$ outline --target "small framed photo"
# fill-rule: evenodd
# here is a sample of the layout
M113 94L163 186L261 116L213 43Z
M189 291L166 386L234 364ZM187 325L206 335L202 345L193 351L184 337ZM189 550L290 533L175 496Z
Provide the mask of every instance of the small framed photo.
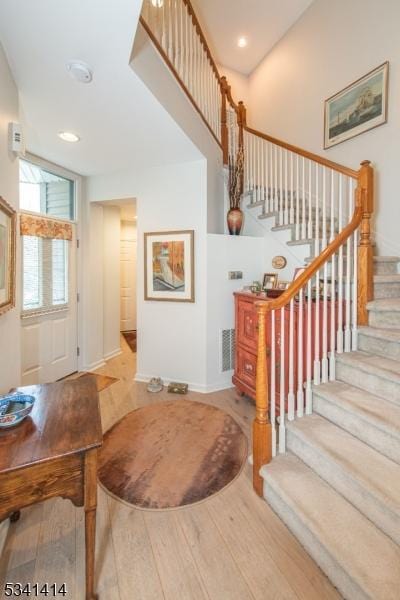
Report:
M185 302L195 302L194 287L194 230L186 231L154 232L144 233L144 268L145 300Z
M288 289L291 283L292 282L280 280L277 284L277 289L280 290L284 291L284 290Z
M275 289L277 284L278 278L278 274L276 273L265 273L263 279L263 290L268 290Z
M389 62L384 63L331 97L325 101L325 119L324 148L327 149L387 122L388 90L388 80Z
M15 292L16 270L16 212L4 199L0 197L0 315L15 306Z

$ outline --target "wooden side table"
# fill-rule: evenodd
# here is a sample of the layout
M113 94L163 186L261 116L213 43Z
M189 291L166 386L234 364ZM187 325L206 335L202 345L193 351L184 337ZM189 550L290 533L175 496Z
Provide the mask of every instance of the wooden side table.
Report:
M86 578L86 600L96 600L97 596L94 591L94 568L97 495L97 451L102 443L102 432L97 390L95 378L89 375L75 380L64 381L51 384L18 388L18 391L35 396L36 401L30 416L21 424L9 429L0 430L0 520L10 517L17 520L20 509L50 498L58 496L69 499L77 506L84 506L85 514Z

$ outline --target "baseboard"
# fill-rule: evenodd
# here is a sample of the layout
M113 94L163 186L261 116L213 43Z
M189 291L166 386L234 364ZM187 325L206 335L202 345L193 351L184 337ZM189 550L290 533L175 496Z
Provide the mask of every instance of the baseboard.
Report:
M234 387L233 383L229 381L210 384L200 384L191 382L187 382L189 387L189 390L195 392L205 394L221 391L226 389L230 389ZM134 381L144 383L148 383L153 376L137 373L134 378ZM163 379L164 385L166 386L173 380Z
M120 355L122 352L121 348L120 347L104 355L104 361L107 361Z
M85 365L82 367L82 371L93 371L105 366L106 364L106 362L102 359L100 360L95 362L90 364L91 365Z

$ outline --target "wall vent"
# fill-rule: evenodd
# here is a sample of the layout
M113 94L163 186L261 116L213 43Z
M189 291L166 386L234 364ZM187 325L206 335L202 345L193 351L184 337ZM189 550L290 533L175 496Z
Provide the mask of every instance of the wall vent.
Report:
M229 371L234 369L235 355L235 329L225 329L221 331L221 371L224 372Z

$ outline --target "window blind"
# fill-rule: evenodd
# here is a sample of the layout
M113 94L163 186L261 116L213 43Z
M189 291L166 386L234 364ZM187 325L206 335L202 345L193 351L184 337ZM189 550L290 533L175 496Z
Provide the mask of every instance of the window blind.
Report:
M23 315L27 315L50 312L56 310L68 308L69 254L69 242L65 240L45 238L30 236L22 236L23 272Z

